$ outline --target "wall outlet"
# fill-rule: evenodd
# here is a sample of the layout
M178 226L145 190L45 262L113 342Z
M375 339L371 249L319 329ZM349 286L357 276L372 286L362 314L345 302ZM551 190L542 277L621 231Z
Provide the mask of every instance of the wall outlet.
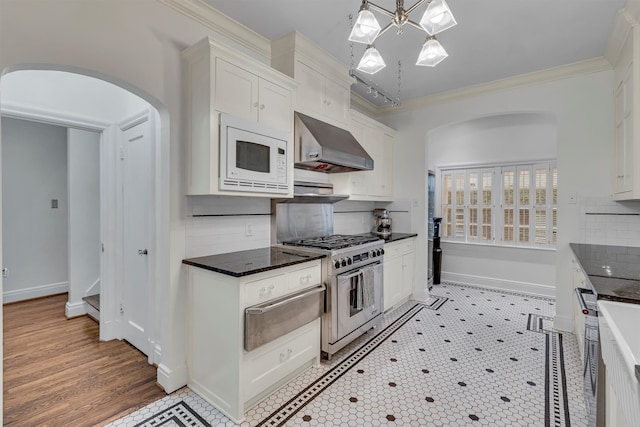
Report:
M250 223L246 223L245 228L245 236L251 236L253 235L252 228L252 224Z
M58 199L52 199L51 202L51 208L56 209L58 208Z
M2 276L3 278L7 278L9 274L8 268L4 267L6 268L2 268Z

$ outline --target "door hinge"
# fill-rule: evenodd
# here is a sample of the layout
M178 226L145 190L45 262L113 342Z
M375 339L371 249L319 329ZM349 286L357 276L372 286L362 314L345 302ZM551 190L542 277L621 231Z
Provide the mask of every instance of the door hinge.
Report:
M124 160L124 151L123 147L120 147L119 152L120 150L120 159L123 160Z
M104 254L105 248L104 243L101 243L101 250Z
M124 307L122 303L120 305L120 313L123 314L124 314Z

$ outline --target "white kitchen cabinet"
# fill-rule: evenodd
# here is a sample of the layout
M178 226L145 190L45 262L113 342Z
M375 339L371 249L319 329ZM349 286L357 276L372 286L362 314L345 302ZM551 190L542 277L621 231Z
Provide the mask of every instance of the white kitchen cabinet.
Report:
M640 26L635 26L628 31L621 50L614 67L614 124L615 128L614 139L614 161L613 200L631 200L640 199L640 134L639 130L640 120L639 114L640 92L640 49L637 45L640 41Z
M207 37L182 53L186 64L187 86L187 183L187 194L194 195L216 194L224 195L260 197L283 197L282 194L239 192L219 190L219 113L222 112L284 132L289 136L290 148L287 152L287 176L291 177L289 185L293 190L293 146L291 142L293 133L293 100L296 84L291 78L254 59L239 53Z
M395 131L368 117L352 109L350 131L374 161L374 170L335 174L329 177L334 186L334 192L341 194L350 194L350 200L393 201L393 172Z
M187 325L187 348L188 384L190 388L234 421L240 423L246 410L271 393L308 367L320 363L320 317L251 351L246 351L244 345L244 308L271 301L316 286L321 282L321 265L319 260L304 263L238 278L193 266L188 266Z
M387 311L402 302L411 297L413 290L413 286L415 254L415 238L410 238L384 244L384 249L385 250L383 267L384 297L384 311Z
M347 130L350 124L350 89L353 79L349 76L347 67L298 32L293 32L271 42L271 65L276 69L294 78L299 85L296 92L295 110Z

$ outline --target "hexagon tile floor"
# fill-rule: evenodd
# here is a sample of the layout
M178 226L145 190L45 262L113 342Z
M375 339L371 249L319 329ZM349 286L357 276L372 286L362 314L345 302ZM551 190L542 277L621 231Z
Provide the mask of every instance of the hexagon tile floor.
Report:
M556 307L553 299L497 291L479 287L446 282L432 289L433 300L427 305L410 301L386 315L380 328L361 337L318 367L312 367L247 412L242 426L452 426L587 426L582 390L582 369L575 335L552 332L550 323ZM235 424L186 387L108 426L235 426Z

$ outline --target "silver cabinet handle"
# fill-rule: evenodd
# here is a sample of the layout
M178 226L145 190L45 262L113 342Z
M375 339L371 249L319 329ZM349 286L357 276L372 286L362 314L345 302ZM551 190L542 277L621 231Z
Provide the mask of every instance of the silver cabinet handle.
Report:
M138 254L141 255L147 255L148 253L147 249L140 249L142 250L138 250Z
M326 291L326 287L323 283L321 286L314 288L310 290L276 302L268 305L250 307L245 309L246 314L261 314L303 298L318 293Z
M586 315L589 315L593 312L587 306L584 299L582 295L583 292L591 293L588 289L582 288L575 288L575 291L582 313Z

